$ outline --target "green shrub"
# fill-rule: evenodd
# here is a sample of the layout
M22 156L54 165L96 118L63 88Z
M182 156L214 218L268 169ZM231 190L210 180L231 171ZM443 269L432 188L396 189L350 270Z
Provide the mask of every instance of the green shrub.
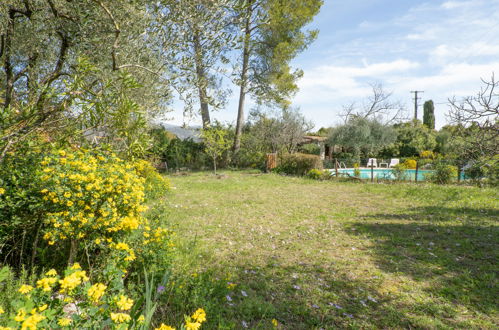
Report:
M2 261L13 266L18 270L24 265L32 265L37 257L44 257L39 251L41 243L44 209L44 203L42 199L40 175L41 171L41 163L44 149L27 145L18 147L15 152L7 153L0 165L0 247L0 257Z
M475 162L472 164L464 170L466 177L472 180L472 181L477 182L485 178L485 172L484 163L480 162Z
M359 178L360 178L361 174L360 170L359 165L360 164L356 163L353 165L354 169L354 173L353 171L354 177Z
M475 182L478 182L495 186L499 185L499 156L495 156L494 158L484 158L479 160L475 162L469 167L465 170L465 174L467 178L469 178Z
M492 185L493 186L499 186L499 155L495 155L494 158L487 162L486 163L484 173L485 171L485 176L488 184Z
M443 164L442 163L437 165L436 164L435 170L429 176L429 178L432 182L440 184L447 184L457 179L458 172L458 168L456 166Z
M292 175L298 175L302 176L306 174L313 169L317 169L322 170L323 166L322 162L319 156L303 154L299 153L293 154L285 154L280 157L278 165L276 172L281 173Z
M392 173L395 178L395 180L400 181L406 180L407 178L407 169L408 169L405 163L399 163L392 168Z
M319 145L313 143L309 143L304 145L299 148L299 151L302 153L316 155L320 156L321 149Z
M322 179L324 176L324 175L323 171L316 169L311 169L307 174L306 176L311 179L318 180Z

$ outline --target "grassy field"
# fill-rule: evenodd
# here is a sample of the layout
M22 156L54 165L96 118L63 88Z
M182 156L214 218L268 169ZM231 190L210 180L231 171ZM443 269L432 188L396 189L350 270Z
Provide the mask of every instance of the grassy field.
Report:
M493 328L498 326L498 315L499 194L497 190L467 187L402 184L395 185L321 182L304 179L246 172L227 172L219 178L204 172L170 178L174 187L171 193L153 203L153 211L176 229L178 245L174 273L165 304L161 307L165 318L173 320L197 307L205 307L209 320L203 328L241 329L246 328L270 329L274 318L281 329L384 328Z

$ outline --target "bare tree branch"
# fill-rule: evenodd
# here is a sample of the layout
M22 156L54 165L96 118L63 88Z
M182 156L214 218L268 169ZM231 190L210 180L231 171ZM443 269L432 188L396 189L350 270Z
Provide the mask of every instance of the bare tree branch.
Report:
M458 101L455 97L449 100L449 115L451 123L464 127L459 134L468 140L469 150L470 154L478 154L483 156L499 154L499 81L496 81L493 73L489 81L481 79L484 85L475 96L468 96Z
M372 95L367 98L359 107L355 101L347 105L343 106L343 110L340 115L343 119L345 123L353 117L359 117L369 119L375 119L386 124L392 124L405 119L405 107L400 101L391 101L392 92L387 92L380 83L370 84L372 91Z

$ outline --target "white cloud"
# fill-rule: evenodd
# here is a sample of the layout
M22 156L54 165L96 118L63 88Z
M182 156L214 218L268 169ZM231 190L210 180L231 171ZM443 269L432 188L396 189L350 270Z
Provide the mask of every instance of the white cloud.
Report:
M389 62L383 62L371 64L366 63L362 66L351 66L329 65L322 66L306 71L303 79L299 81L300 92L295 100L298 102L307 102L316 101L321 98L329 101L333 98L340 96L344 98L349 97L360 97L368 95L370 91L370 87L363 80L374 82L387 77L400 74L408 71L417 68L420 64L403 59L400 59Z
M442 3L441 7L448 10L457 8L469 5L471 1L463 1L465 2L459 1L447 1L443 3Z

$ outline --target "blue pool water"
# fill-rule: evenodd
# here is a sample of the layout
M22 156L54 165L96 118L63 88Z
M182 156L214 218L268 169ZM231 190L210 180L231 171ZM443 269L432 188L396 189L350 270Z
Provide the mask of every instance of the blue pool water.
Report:
M379 168L375 168L373 171L373 177L376 179L385 179L392 180L396 178L393 174L392 169ZM418 181L423 181L427 178L424 177L433 172L432 170L418 170L418 175L417 177ZM405 180L409 180L414 181L416 174L416 169L408 169L405 173ZM371 169L359 169L360 173L360 179L371 179ZM338 169L338 173L346 173L353 177L354 174L354 169ZM334 173L334 169L330 172Z

